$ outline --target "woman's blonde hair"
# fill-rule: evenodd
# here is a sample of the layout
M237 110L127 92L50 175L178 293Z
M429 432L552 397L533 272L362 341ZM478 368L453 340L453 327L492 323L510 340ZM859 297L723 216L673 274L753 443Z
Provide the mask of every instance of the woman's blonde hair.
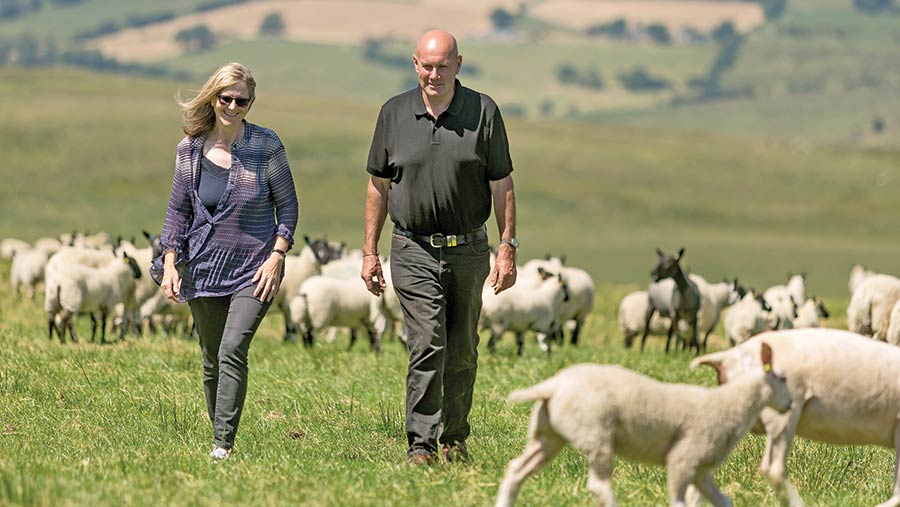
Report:
M255 89L256 83L249 69L240 63L232 62L221 66L211 75L195 97L184 102L179 95L175 97L177 102L181 107L183 119L183 132L193 139L211 131L215 124L215 112L210 102L223 90L241 82L246 83L252 103L255 98Z

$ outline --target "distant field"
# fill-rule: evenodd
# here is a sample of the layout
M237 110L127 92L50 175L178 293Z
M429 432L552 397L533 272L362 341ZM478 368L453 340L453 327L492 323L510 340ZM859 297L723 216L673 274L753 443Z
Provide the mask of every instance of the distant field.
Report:
M285 40L342 45L359 45L367 38L397 38L404 41L415 40L423 31L439 26L455 34L463 41L476 40L489 35L493 28L490 13L497 8L505 8L515 13L520 5L528 5L515 0L472 1L448 3L431 0L401 2L366 0L294 1L260 1L228 7L204 14L184 16L170 22L121 32L100 39L96 45L105 53L122 61L161 61L176 57L181 51L174 39L179 30L204 23L227 40L251 40L257 38L259 27L265 16L271 13L280 13L285 25ZM574 1L550 0L526 9L530 17L579 30L621 18L632 24L661 23L674 30L686 27L709 31L726 21L732 21L741 32L751 31L765 21L761 9L756 3L729 3L710 1Z
M686 265L710 279L736 275L749 285L761 287L785 281L788 272L807 271L811 294L844 297L849 269L855 262L880 271L895 272L900 248L896 240L900 182L895 176L900 156L893 152L828 147L659 129L511 118L508 122L520 215L521 259L543 256L545 252L568 255L569 263L586 268L602 283L644 285L658 246L670 251L687 246ZM26 71L0 70L0 95L18 97L5 108L8 125L16 125L0 137L4 183L0 193L0 235L29 239L80 229L139 236L141 229L157 230L161 225L171 181L175 145L180 137L178 112L172 97L179 88L186 91L198 83L157 82L68 71ZM351 101L267 90L272 78L266 71L258 74L261 93L249 118L278 131L286 145L301 200L300 233L321 234L356 245L361 243L365 175L363 167L380 101Z

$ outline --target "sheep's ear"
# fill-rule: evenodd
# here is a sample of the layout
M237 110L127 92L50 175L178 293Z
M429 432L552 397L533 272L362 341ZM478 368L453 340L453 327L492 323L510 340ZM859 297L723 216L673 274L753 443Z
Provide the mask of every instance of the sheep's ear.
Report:
M551 258L551 254L548 252L546 252L544 256L544 260L548 260L548 262Z
M762 364L765 371L770 373L772 370L772 364L773 352L769 344L763 341L761 344L761 349L760 351Z
M312 242L309 237L308 235L304 234L303 238L306 244L312 247Z
M656 249L656 253L658 256L659 257L664 257L665 255L660 248L657 247Z
M548 272L541 267L538 267L537 270L542 279L546 280L546 279L548 276Z
M685 252L685 247L681 247L678 253L677 258L679 261L683 256Z
M690 368L693 369L703 365L709 366L715 369L717 373L717 381L719 385L721 385L727 382L727 372L723 364L724 355L729 351L722 351L698 357L693 360L690 364Z
M564 254L562 255L561 255L559 259L560 259L560 263L561 265L565 265L566 259L566 255Z
M147 240L152 242L153 236L151 233L145 230L142 230L142 234Z

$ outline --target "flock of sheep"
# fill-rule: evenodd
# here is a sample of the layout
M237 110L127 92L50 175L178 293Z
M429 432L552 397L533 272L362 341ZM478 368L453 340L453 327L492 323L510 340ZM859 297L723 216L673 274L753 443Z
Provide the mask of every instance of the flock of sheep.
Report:
M88 235L74 233L55 238L43 238L32 244L9 238L0 242L0 251L4 258L11 258L11 281L14 291L34 298L39 286L43 282L49 337L56 335L64 342L67 332L75 342L78 338L74 322L77 315L88 315L93 323L92 340L100 328L100 342L106 342L107 319L112 317L120 339L129 331L140 334L145 326L167 332L177 329L189 334L191 327L190 312L186 305L169 302L149 276L150 263L161 249L157 236L144 231L149 246L139 249L133 241L115 240L107 233ZM316 336L324 335L334 340L336 328L349 329L351 347L360 333L366 332L373 350L380 351L383 336L394 333L404 342L406 333L399 301L391 288L390 265L387 259L381 259L388 288L380 298L370 294L359 279L363 256L360 250L348 251L343 244L305 237L298 254L285 256L285 275L270 312L284 315L284 339L291 342L299 336L305 345L312 345ZM586 271L564 265L562 259L553 258L546 260L533 260L519 267L518 284L496 296L488 285L483 292L484 303L480 328L490 332L489 348L493 351L499 338L508 331L516 335L519 355L522 351L525 332L536 332L541 349L549 352L550 341L561 337L565 327L569 329L571 342L576 344L585 320L592 313L595 293L593 280Z
M534 386L511 393L511 401L535 401L525 451L510 463L498 492L497 507L512 506L524 480L549 462L567 442L584 452L589 464L588 488L606 507L617 505L610 482L614 455L666 467L671 506L699 505L703 497L717 507L733 505L714 483L713 474L750 428L768 436L760 470L774 488L783 506L800 507L804 503L785 473L788 450L795 435L833 444L885 446L900 454L900 375L900 279L854 267L849 280L848 331L816 327L828 314L820 300L806 297L805 277L798 275L761 293L741 287L735 279L713 284L680 268L683 249L676 255L659 254L648 290L629 294L620 302L618 323L628 347L639 334L642 348L648 334L667 336L666 347L703 349L725 306L724 328L733 348L696 357L690 367L706 365L716 370L719 386L712 388L661 382L614 365L575 365ZM9 238L0 243L0 255L11 260L12 287L33 297L39 283L43 283L49 335L77 339L72 319L79 314L89 315L105 341L106 319L113 315L121 338L128 329L189 323L187 305L168 302L147 274L151 259L160 253L159 238L144 232L150 246L138 249L132 241L113 241L109 235L70 235L29 244ZM286 256L284 281L272 308L285 314L285 341L299 335L308 346L316 335L342 327L350 329L351 345L359 331L367 331L372 348L377 351L386 332L405 337L399 303L390 287L381 297L372 296L358 278L363 255L330 241L305 237L298 254ZM564 265L560 258L523 263L516 286L496 296L486 287L480 328L491 332L490 349L506 331L514 332L521 355L524 333L535 332L543 351L568 328L574 344L594 306L595 286L586 271ZM877 507L900 507L900 473L895 473L893 496ZM390 285L389 263L383 258L386 282Z

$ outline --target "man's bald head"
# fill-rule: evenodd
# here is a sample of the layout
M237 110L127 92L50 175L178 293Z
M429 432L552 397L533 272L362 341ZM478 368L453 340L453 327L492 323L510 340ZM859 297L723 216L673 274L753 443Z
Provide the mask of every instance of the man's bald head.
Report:
M427 54L431 54L442 53L448 55L451 59L455 59L458 55L458 46L455 37L447 31L437 29L427 32L420 37L416 47L416 55L419 56Z

